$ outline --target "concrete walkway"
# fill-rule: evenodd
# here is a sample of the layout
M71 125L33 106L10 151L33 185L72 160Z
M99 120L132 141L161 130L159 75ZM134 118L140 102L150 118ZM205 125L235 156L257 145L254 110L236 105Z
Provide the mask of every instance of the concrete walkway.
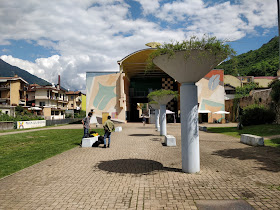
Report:
M197 174L188 174L181 172L180 124L167 124L167 133L175 136L177 140L177 147L166 147L161 144L163 138L155 131L154 126L149 124L144 127L139 122L122 125L123 131L112 134L111 148L82 148L78 147L41 162L0 180L0 209L131 209L197 209L198 204L214 201L216 208L221 203L227 203L240 200L250 205L256 209L280 209L280 153L277 149L266 147L252 147L239 143L239 139L219 134L200 132L201 172Z

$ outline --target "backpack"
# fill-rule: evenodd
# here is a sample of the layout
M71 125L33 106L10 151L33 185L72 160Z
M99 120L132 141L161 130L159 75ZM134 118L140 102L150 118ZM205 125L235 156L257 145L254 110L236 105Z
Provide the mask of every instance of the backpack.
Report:
M93 143L92 147L98 147L100 143L98 142L100 141L97 141Z
M104 144L104 137L103 136L99 136L98 139L99 144Z

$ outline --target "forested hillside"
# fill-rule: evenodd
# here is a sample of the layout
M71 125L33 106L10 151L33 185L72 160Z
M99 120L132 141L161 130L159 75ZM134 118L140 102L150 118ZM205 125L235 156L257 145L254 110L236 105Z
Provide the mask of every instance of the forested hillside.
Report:
M279 52L278 37L274 37L274 38L260 48L256 50L252 51L252 50L246 53L239 55L232 59L223 63L216 68L218 69L223 69L226 71L223 73L236 76L240 75L241 76L275 76L278 70L279 56Z
M19 68L11 65L7 63L1 59L0 60L0 77L12 77L16 75L23 78L25 80L30 84L48 85L50 85L50 83L45 80L40 78L36 76L31 74L25 70Z

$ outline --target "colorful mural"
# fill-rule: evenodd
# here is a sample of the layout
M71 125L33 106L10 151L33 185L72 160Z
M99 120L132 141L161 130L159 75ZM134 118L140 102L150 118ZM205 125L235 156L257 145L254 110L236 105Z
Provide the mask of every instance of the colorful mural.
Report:
M120 92L122 88L121 88L123 81L121 81L122 78L120 73L114 72L105 73L103 72L87 72L87 114L89 111L93 111L93 115L92 119L97 119L95 120L91 120L91 123L96 123L99 117L101 120L104 113L108 113L112 118L116 120L125 121L125 114L124 107L120 107L120 99L122 99L122 102L125 101L122 97L122 95Z
M220 121L224 119L225 119L225 115L215 114L213 113L221 110L225 110L224 99L224 74L223 70L212 70L203 78L199 81L196 84L198 88L198 96L199 110L208 110L212 112L208 114L208 122L211 123L216 121Z
M114 90L117 87L115 86L105 86L99 83L99 89L97 94L93 102L93 106L100 110L104 110L105 108L108 104L110 100L116 97Z

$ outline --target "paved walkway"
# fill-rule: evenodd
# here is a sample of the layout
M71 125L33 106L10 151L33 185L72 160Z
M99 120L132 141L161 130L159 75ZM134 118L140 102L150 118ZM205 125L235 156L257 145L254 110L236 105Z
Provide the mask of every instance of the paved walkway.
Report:
M41 162L0 180L0 209L117 209L197 209L196 202L211 200L216 202L229 200L234 201L239 199L244 200L257 209L280 209L280 154L278 149L263 147L252 147L239 143L239 139L219 134L200 132L201 172L196 174L188 174L181 172L180 124L168 124L167 131L176 137L178 146L174 147L166 147L161 144L163 138L155 131L154 126L149 124L144 127L139 123L122 125L123 131L112 134L111 148L82 148L78 147Z

